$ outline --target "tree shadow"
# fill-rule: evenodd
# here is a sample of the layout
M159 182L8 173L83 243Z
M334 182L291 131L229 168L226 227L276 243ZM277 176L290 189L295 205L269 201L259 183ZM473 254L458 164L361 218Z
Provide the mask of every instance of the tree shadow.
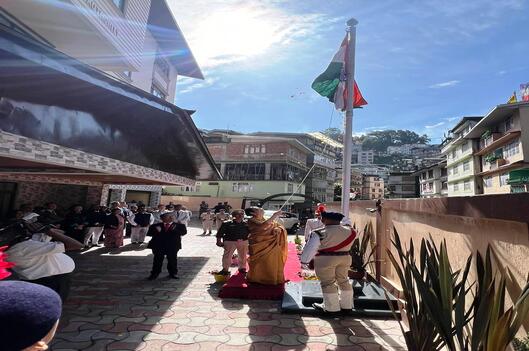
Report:
M108 248L100 248L87 252L71 254L77 266L72 276L71 294L63 306L63 312L57 333L51 346L51 350L105 350L115 349L128 350L141 349L150 332L156 332L164 327L160 320L178 314L179 305L183 303L177 299L207 262L208 257L178 257L178 269L185 273L185 277L178 280L160 278L154 281L145 280L151 268L152 256L106 255ZM136 251L127 249L119 252Z

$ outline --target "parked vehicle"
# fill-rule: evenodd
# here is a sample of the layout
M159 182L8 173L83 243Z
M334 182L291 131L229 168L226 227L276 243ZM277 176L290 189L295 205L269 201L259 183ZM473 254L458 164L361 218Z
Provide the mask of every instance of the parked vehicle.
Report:
M283 225L289 234L295 234L298 230L300 226L300 222L298 217L297 214L286 212L285 211L277 221ZM277 211L273 210L265 210L264 216L265 218L269 218Z

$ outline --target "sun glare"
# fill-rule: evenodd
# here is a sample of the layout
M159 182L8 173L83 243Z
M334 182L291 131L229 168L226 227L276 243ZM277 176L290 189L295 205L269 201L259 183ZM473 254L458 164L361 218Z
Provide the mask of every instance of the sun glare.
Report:
M265 14L257 10L245 9L234 9L231 11L224 11L217 12L205 17L201 22L197 24L197 29L194 36L196 39L193 43L193 50L199 62L203 65L213 65L221 63L225 61L237 61L255 55L263 54L268 48L272 46L277 39L277 29L265 18Z

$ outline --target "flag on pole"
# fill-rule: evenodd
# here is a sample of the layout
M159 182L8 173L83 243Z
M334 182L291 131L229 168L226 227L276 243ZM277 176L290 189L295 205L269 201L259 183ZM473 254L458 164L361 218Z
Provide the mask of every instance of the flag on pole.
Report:
M331 62L325 71L316 78L312 84L312 88L320 95L326 97L335 104L335 108L338 110L345 111L347 106L346 102L347 98L346 80L347 80L345 68L346 68L346 59L348 50L349 42L346 35L338 51L334 56ZM367 101L363 97L355 81L354 84L354 100L353 107L357 108L367 104Z
M512 96L510 98L507 103L511 104L512 103L516 103L517 101L517 99L516 92L513 92Z

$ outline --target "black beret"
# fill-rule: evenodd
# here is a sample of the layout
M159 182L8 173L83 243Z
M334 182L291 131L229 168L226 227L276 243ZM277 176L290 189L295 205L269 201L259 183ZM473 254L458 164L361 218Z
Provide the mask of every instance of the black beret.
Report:
M0 284L0 336L1 350L6 351L18 351L31 346L42 339L51 331L55 324L60 318L62 306L61 300L58 294L52 290L44 286L21 281L2 281Z
M344 217L345 216L340 213L336 212L322 212L321 214L322 218L325 218L336 221L341 221Z

